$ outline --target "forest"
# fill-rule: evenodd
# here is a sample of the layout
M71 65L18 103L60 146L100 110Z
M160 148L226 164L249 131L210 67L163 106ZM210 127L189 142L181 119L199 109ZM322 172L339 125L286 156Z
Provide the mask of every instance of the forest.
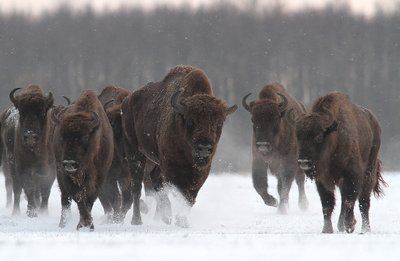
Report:
M241 108L227 120L213 165L215 172L249 172L251 163L251 127L250 115L241 106L242 97L251 91L250 99L256 99L259 91L266 84L275 81L282 83L291 95L309 107L316 98L331 91L347 92L354 102L368 108L377 116L382 128L381 156L386 170L400 170L400 11L389 14L377 12L372 18L353 14L345 7L329 7L319 10L306 9L295 13L288 13L278 7L262 10L248 9L244 10L226 4L195 10L183 7L179 9L157 8L151 11L129 8L111 12L97 13L89 8L76 13L66 6L36 18L17 13L0 14L0 105L2 112L10 103L8 95L13 88L24 87L34 82L55 95L56 102L63 103L62 95L75 99L84 88L100 90L110 84L134 90L152 81L161 81L170 68L178 64L189 64L203 69L211 79L215 95L224 99L231 105L236 103Z

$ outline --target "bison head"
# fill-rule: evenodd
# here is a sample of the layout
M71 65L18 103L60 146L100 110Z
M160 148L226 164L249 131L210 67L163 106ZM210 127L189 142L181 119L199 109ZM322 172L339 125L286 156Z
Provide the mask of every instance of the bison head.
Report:
M256 148L261 154L266 155L272 152L277 146L279 139L278 135L281 129L281 125L282 117L284 116L288 106L288 100L284 95L277 93L282 98L282 102L276 102L268 99L264 99L257 101L253 101L248 104L245 100L252 94L250 93L245 96L242 101L243 106L247 110L252 114L253 130L254 139Z
M19 133L21 136L22 144L26 147L32 150L36 147L43 135L44 131L46 127L47 115L48 110L53 106L53 96L51 92L46 96L39 87L35 85L31 85L22 93L16 96L15 97L15 92L22 88L16 88L11 91L9 95L10 99L14 105L18 109L19 115Z
M179 123L184 132L183 136L191 150L194 167L201 168L207 166L210 162L215 152L226 116L236 111L237 105L229 107L222 101L213 96L206 94L198 94L187 97L179 97L183 91L182 89L174 94L171 99L171 104L174 110L179 116Z
M330 151L330 135L337 130L338 125L333 116L327 109L324 113L313 113L301 116L295 119L291 115L289 121L296 125L296 131L299 147L299 157L298 161L300 168L304 170L307 175L312 178L319 172L318 167L323 161Z
M64 117L63 115L65 110L56 115L57 114L52 114L53 121L60 127L61 143L60 145L62 166L64 171L72 176L76 175L81 166L81 162L87 160L88 153L92 138L100 123L98 114L95 112L80 112L67 114L66 112Z

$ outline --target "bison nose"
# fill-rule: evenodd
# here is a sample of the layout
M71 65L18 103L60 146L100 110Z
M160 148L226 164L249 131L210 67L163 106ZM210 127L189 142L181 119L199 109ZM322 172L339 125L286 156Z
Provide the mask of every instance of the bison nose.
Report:
M38 134L32 131L25 131L23 135L24 142L27 146L32 147L36 145L38 141Z
M267 153L271 152L272 148L272 146L270 142L256 142L256 146L258 150L262 153Z
M78 163L74 160L64 160L63 162L63 166L65 171L71 173L75 173L78 169L78 165L79 167Z
M299 167L303 170L309 170L313 168L313 164L311 160L305 159L299 159L298 161Z
M202 157L207 157L212 153L213 147L211 144L197 144L195 149L196 151L197 156Z

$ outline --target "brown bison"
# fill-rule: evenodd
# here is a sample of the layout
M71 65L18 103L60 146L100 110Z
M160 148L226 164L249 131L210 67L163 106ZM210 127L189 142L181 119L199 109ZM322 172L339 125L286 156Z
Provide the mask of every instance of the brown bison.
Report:
M97 197L101 197L101 189L113 159L113 138L112 129L105 113L102 105L93 91L83 91L78 99L62 111L57 114L53 113L52 118L56 125L54 133L54 148L57 172L57 178L61 193L61 199L62 209L60 223L60 228L65 226L70 212L71 198L77 203L80 215L80 219L77 228L88 227L92 230L94 229L91 214L91 210L94 202Z
M121 105L124 98L130 94L130 91L119 87L111 86L107 86L102 91L98 97L104 108L113 130L114 142L114 154L112 164L102 189L105 197L100 199L101 202L106 214L109 214L109 219L113 222L122 222L127 212L131 207L133 199L132 192L132 179L128 167L123 140L123 134L121 122Z
M289 114L289 119L296 124L296 131L299 144L299 165L311 179L315 179L317 188L321 201L324 220L323 233L333 233L331 215L335 205L335 184L339 187L342 201L340 215L338 223L338 231L354 232L356 221L354 215L354 208L355 202L358 198L362 221L362 232L370 231L369 215L370 201L370 195L372 191L378 196L382 194L381 184L385 184L381 175L381 163L378 157L380 142L381 129L374 115L368 110L352 103L348 95L337 92L332 92L320 98L314 103L310 112L297 118Z
M36 85L31 85L26 88L16 95L14 94L22 88L17 88L11 91L9 97L13 104L1 115L1 138L3 147L2 152L3 169L7 177L12 177L5 180L8 184L12 183L14 195L14 201L13 214L20 214L20 196L23 189L28 199L27 216L36 218L39 207L42 212L48 212L48 200L52 185L55 179L55 172L52 166L52 155L49 151L51 145L49 137L52 135L52 126L48 114L53 105L54 100L52 94L45 95L40 87ZM11 190L9 186L7 190L9 201L11 198Z
M225 102L212 95L212 89L210 81L202 70L189 66L180 65L173 68L161 82L150 83L129 95L122 104L122 120L124 133L127 139L129 164L133 174L133 192L134 198L132 224L141 224L139 200L143 177L143 172L146 160L154 166L150 176L155 190L162 193L165 184L171 184L179 190L187 201L189 206L193 205L200 189L209 175L212 159L218 143L226 116L234 112L238 106L228 107ZM158 199L158 205L157 209L163 221L169 224L170 220L170 210L169 199L165 194L161 193ZM177 225L187 226L187 216L177 216Z
M246 99L250 94L246 95L242 101L244 108L250 112L252 116L253 128L253 133L252 152L253 156L252 167L252 174L253 184L257 192L262 198L266 205L273 206L278 206L278 202L273 196L268 193L268 179L267 170L276 175L278 180L278 192L280 197L279 206L279 211L283 214L287 213L289 193L293 181L295 178L299 192L299 205L302 210L307 209L308 203L304 188L305 176L304 172L300 169L297 163L298 155L298 147L295 128L286 119L285 114L289 109L298 114L304 113L304 108L289 95L281 84L277 83L272 83L263 87L259 94L259 100L253 101L247 104Z

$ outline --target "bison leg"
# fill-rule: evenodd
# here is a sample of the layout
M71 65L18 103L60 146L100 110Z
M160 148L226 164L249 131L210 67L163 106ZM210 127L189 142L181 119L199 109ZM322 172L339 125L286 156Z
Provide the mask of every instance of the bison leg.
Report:
M41 181L40 190L41 199L40 208L40 212L46 215L48 215L48 202L50 195L52 185L54 181L54 178L52 177L46 177L45 179Z
M172 215L171 204L170 199L169 201L168 195L164 188L164 182L161 175L161 171L159 166L155 166L151 172L150 171L150 176L153 186L153 187L156 192L155 196L157 204L156 209L155 217L160 219L166 224L171 224Z
M132 186L131 181L129 181L129 184L123 185L121 185L122 191L122 204L118 222L121 223L122 223L127 213L131 207L133 203L133 201ZM140 205L142 206L145 203L141 201Z
M298 170L295 176L295 180L298 188L298 195L299 193L298 204L299 208L304 211L308 209L309 202L305 193L305 174L303 170L299 169Z
M61 193L61 206L62 204L61 216L60 220L59 225L60 228L64 228L66 225L70 217L71 213L70 206L71 208L71 198L64 193Z
M14 204L13 208L12 215L19 215L21 211L20 210L20 198L22 191L22 185L21 185L19 177L17 179L14 175L13 184L14 200Z
M11 206L12 202L12 198L13 186L11 177L9 175L5 175L5 179L6 197L6 207L9 208Z
M278 191L280 198L280 200L278 210L280 214L287 214L288 209L289 193L294 176L290 175L284 174L279 176L278 179Z
M81 200L83 201L78 202L78 207L80 215L80 220L77 226L77 230L78 230L83 227L89 227L91 232L92 231L94 230L93 220L91 215L90 212L91 207L93 204L92 202L88 202L85 200Z
M138 152L133 157L130 162L130 168L132 172L132 183L133 205L133 214L131 224L134 225L141 225L142 223L141 215L140 210L140 201L142 185L144 172L144 169L146 162L145 156Z
M254 161L253 159L252 170L252 177L253 185L258 194L262 197L263 200L266 205L276 207L278 206L278 202L273 196L268 193L268 180L267 169L268 167L262 159L255 159Z
M323 228L322 233L333 233L333 228L331 220L331 216L334 208L335 202L335 197L333 192L326 189L321 183L317 181L316 183L322 206L322 210L324 219L324 224Z
M359 182L355 179L344 179L342 187L343 185L342 201L344 214L344 223L345 229L347 233L351 233L353 232L355 228L356 220L354 214L354 208L355 202L359 193Z
M369 193L368 195L364 194L366 195L362 195L359 200L359 207L362 219L362 233L366 233L371 231L369 219L370 198L370 197Z

